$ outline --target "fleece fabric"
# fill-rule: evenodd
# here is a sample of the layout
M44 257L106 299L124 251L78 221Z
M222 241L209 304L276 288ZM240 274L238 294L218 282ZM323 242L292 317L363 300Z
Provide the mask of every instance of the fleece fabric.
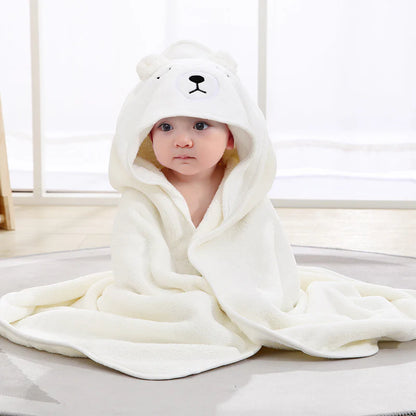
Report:
M112 270L46 286L30 288L3 296L0 300L0 334L14 342L38 349L71 356L86 356L99 363L136 377L151 379L168 379L181 377L239 361L255 354L262 346L300 350L310 355L331 358L363 357L377 353L379 340L408 341L416 338L416 291L364 283L322 268L297 266L290 246L283 232L277 215L267 195L275 176L275 157L263 115L243 87L236 74L236 64L227 54L214 52L199 44L184 41L172 45L162 53L144 58L136 68L142 80L128 96L119 115L111 153L109 172L111 184L122 194L114 225L112 248ZM222 162L226 165L224 177L201 223L195 228L185 198L164 176L153 152L149 131L158 120L171 116L191 116L226 123L234 136L235 149L226 151Z

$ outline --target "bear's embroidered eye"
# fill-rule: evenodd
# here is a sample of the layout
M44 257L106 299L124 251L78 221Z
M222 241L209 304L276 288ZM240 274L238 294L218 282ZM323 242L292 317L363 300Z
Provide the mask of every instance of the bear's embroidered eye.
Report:
M163 123L158 127L163 131L169 131L173 129L173 127L168 123Z
M155 78L160 79L162 75L163 75L172 69L172 67L169 67L167 71L166 71L160 75Z
M194 128L197 130L204 130L208 128L209 127L207 123L205 122L200 121L200 122L195 123Z

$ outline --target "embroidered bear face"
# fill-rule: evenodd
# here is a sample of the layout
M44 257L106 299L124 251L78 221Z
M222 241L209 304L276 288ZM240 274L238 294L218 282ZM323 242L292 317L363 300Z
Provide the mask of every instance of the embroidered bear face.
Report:
M193 100L212 98L218 93L219 87L218 72L229 78L236 72L236 64L234 60L224 53L220 52L213 53L200 45L195 44L192 42L182 41L173 45L162 54L158 55L150 55L142 59L137 66L137 72L143 82L152 78L162 81L166 77L171 77L173 71L176 75L175 84L176 87L184 97ZM212 64L212 70L208 72L206 65L207 60ZM204 64L199 63L198 61L203 60Z

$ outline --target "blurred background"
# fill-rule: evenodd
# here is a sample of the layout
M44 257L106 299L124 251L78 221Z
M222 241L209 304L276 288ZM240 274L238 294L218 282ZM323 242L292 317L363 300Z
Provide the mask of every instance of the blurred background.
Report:
M172 42L182 39L198 40L211 48L228 51L238 63L240 77L265 114L278 161L275 183L269 195L277 205L285 202L291 206L306 207L314 205L348 207L365 200L373 207L382 207L392 203L397 207L416 206L416 8L414 0L212 0L208 2L191 0L0 0L0 95L2 101L11 183L17 205L21 194L35 203L53 203L51 197L72 195L72 204L92 203L88 196L96 193L102 202L114 195L107 177L108 158L118 113L125 97L138 81L135 69L137 63L144 55L161 51Z

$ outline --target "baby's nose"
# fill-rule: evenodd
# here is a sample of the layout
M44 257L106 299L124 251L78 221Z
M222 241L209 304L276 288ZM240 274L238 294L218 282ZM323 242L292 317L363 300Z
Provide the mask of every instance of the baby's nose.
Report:
M178 147L192 147L193 145L193 141L191 136L187 134L181 134L183 135L179 135L176 139L175 145Z

